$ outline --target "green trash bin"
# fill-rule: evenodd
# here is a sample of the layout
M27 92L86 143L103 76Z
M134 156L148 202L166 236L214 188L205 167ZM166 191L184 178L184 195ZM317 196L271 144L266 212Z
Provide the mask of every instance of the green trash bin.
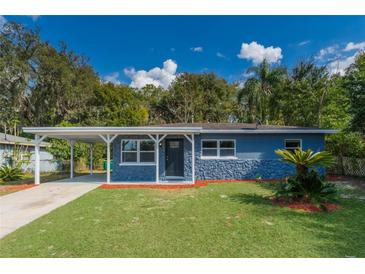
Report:
M104 160L103 165L103 170L107 170L107 162L108 161ZM113 164L113 160L111 160L110 163L110 170L112 171Z

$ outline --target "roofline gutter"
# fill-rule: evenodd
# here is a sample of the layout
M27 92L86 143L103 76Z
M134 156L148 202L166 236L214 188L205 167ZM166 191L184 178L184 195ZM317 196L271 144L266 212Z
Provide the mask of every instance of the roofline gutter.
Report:
M102 134L144 134L149 133L149 134L172 133L178 134L193 133L200 133L202 127L188 127L190 128L172 127L167 128L165 127L26 127L22 130L27 133L40 134L45 134L50 136L55 135L62 133L73 134L71 133L82 134L93 134L97 135Z
M97 135L102 134L151 134L170 133L174 134L195 133L214 133L259 134L275 134L286 133L317 134L334 134L339 132L338 130L330 129L229 129L225 130L215 129L204 129L201 127L188 127L184 128L178 127L111 127L26 127L22 130L27 133L40 134L44 134L49 136L61 134L86 134L84 135L93 134Z

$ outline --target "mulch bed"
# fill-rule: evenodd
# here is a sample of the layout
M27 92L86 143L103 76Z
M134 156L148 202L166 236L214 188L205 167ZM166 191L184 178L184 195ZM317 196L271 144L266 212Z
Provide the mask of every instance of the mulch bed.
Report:
M306 201L288 201L284 199L273 198L272 201L273 204L276 204L282 207L286 207L307 212L331 212L342 209L342 206L332 203L325 203L324 205L326 209L326 210L310 202Z
M14 192L18 191L23 190L34 187L36 185L32 184L34 185L26 184L23 184L19 185L6 185L0 186L0 192Z

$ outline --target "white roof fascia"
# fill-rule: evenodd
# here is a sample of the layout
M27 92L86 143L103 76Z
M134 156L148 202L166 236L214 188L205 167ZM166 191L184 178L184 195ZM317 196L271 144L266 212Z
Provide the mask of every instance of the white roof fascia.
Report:
M229 130L203 129L199 132L202 133L221 133L252 134L268 134L289 133L299 133L304 134L302 133L308 134L312 133L321 134L333 134L338 133L338 130L328 129L235 129Z
M94 134L92 135L107 134L148 134L171 133L179 134L190 133L222 133L265 134L290 133L302 133L308 134L312 133L323 134L331 134L338 133L338 130L330 129L229 129L225 130L221 129L203 129L200 127L187 127L185 128L179 127L112 127L27 127L23 128L24 132L36 134L42 134L50 136L55 135L66 134L71 136L74 135L87 135Z
M200 133L201 127L188 127L190 128L172 127L167 128L165 127L26 127L22 130L27 133L40 134L50 136L63 134L72 135L87 135L94 134L92 135L107 134L146 134L173 133L177 134L192 133Z

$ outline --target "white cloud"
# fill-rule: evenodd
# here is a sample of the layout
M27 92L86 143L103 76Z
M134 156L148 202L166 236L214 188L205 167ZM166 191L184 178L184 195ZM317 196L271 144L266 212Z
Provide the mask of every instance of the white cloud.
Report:
M149 84L167 89L171 83L176 77L177 64L172 60L168 58L163 64L162 68L157 67L153 68L148 71L142 70L137 71L133 68L128 69L124 69L124 73L132 80L130 84L131 87L139 89Z
M203 52L203 47L199 46L200 47L194 47L190 48L191 51L196 52Z
M335 45L331 46L321 49L315 58L315 59L320 60L322 60L327 58L330 56L332 56L333 59L333 55L336 55L338 51L338 45Z
M302 41L298 43L298 46L304 46L310 43L312 41L308 40L304 40L306 41Z
M1 16L0 14L0 30L2 30L4 26L7 22L7 21L4 16Z
M111 83L119 85L121 84L121 80L120 82L119 77L120 76L119 72L114 72L110 74L103 77L104 82Z
M221 53L222 52L217 52L216 55L217 57L228 60L228 57Z
M237 56L239 57L237 58L251 60L254 64L258 64L262 63L265 58L268 63L276 63L280 61L283 57L281 48L279 47L274 48L273 46L267 47L265 48L263 45L259 44L255 41L254 41L249 44L247 43L242 43L240 52Z
M336 74L344 75L347 69L350 65L354 63L357 55L361 50L365 49L365 42L357 43L349 42L344 48L340 48L338 45L334 45L321 49L315 58L319 63L319 64L326 65L328 71L331 75ZM355 51L350 55L349 51Z
M344 75L348 67L355 62L356 54L353 55L348 57L344 57L331 62L327 65L327 68L329 72L331 75L336 74Z
M364 50L365 48L365 42L356 43L350 42L346 45L346 46L344 50L345 51L360 50Z

